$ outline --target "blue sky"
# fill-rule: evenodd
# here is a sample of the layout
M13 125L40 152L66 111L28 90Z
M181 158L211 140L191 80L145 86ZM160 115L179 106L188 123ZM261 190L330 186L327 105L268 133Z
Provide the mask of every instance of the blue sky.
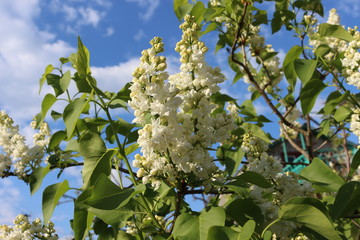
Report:
M6 110L20 126L23 133L30 138L32 132L28 126L29 120L39 111L42 98L49 89L45 88L41 95L38 95L38 81L47 65L51 63L57 67L59 57L65 57L76 50L77 36L80 35L84 43L90 49L92 70L99 83L105 90L118 91L126 82L131 81L131 74L137 65L141 51L149 47L148 42L153 36L159 36L164 39L166 52L169 62L170 71L176 71L178 55L172 50L181 35L179 23L172 10L172 0L0 0L0 91L0 109ZM18 213L29 213L34 217L41 217L41 196L40 192L30 199L28 187L23 184L19 184L15 178L0 179L0 197L2 205L0 209L0 224L10 223ZM342 24L349 26L360 25L360 0L346 0L338 1L324 0L326 14L333 7L337 8L341 16ZM61 236L66 236L72 234L67 226L71 214L72 204L63 204L55 212L53 219ZM232 79L231 71L226 65L226 53L220 51L216 56L211 49L207 57L210 64L222 67L228 78ZM246 91L246 86L240 83L237 87L231 87L230 81L223 85L225 91L241 101L245 100L249 95ZM279 37L273 37L265 33L282 58L290 45L284 39L285 33L280 33ZM74 182L79 181L79 169L66 171L64 176L72 178ZM215 44L216 37L209 35L203 39L212 49ZM263 114L271 113L261 102L256 104L257 110Z

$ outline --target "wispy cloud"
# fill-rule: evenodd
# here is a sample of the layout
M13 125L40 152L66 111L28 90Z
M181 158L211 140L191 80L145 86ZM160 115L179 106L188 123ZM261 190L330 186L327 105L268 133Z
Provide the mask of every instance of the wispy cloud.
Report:
M16 121L29 119L39 111L41 98L38 94L38 80L41 76L46 65L50 63L57 64L59 56L67 56L75 50L67 43L56 39L56 35L50 32L41 31L35 24L34 20L41 12L36 10L39 6L37 1L29 1L25 0L13 1L8 0L6 1L0 1L0 31L3 35L0 39L0 78L2 93L0 97L0 108L8 111L14 117ZM22 8L16 6L23 4ZM9 2L14 3L12 6Z
M134 2L138 4L138 6L144 9L146 11L139 13L140 18L144 20L145 21L149 20L153 15L158 7L160 3L160 0L125 0L128 2Z
M356 18L360 16L360 1L358 0L341 0L343 1L338 1L338 10L345 12L348 15L354 18Z
M144 37L145 39L146 35L142 29L141 29L134 35L134 39L137 41L141 41Z
M69 33L77 34L83 26L91 26L96 28L106 15L111 6L111 2L107 0L100 0L80 1L76 1L66 0L62 1L58 0L51 0L51 1L48 7L53 13L58 14L63 14L65 21L59 27Z
M12 222L19 213L20 213L18 207L19 209L19 204L21 197L20 191L14 186L13 182L9 179L2 179L0 182L0 193L2 205L0 209L0 225L3 224L12 224Z
M108 27L106 30L105 35L104 33L104 37L108 37L112 36L115 32L114 28L112 27Z

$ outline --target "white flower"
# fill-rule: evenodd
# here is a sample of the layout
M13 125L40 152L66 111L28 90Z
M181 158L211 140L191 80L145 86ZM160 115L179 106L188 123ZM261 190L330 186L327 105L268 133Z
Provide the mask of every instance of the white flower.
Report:
M19 127L15 125L13 120L4 112L6 111L0 111L0 149L3 151L0 154L0 176L2 176L13 169L10 168L13 167L14 172L20 179L26 176L26 172L29 168L33 168L38 166L42 160L44 156L44 150L49 141L50 131L46 123L41 124L39 133L35 133L33 137L35 146L31 147L27 146L25 142L25 137L19 133ZM30 126L35 126L33 122Z
M211 101L211 96L219 91L217 84L223 82L225 78L218 68L209 67L203 58L207 48L204 43L198 40L199 27L190 16L186 16L184 23L180 26L183 31L182 39L176 44L176 51L180 52L181 60L180 72L169 77L166 73L164 67L159 68L159 64L166 64L166 59L158 55L162 49L163 44L159 38L151 40L152 48L143 51L140 66L134 73L130 105L135 111L134 122L144 125L139 131L138 142L141 148L142 156L136 156L133 165L139 168L137 177L142 177L143 183L150 183L157 189L160 185L160 179L166 179L171 182L190 174L195 175L198 181L205 181L212 178L217 171L217 168L207 149L214 144L225 140L230 136L229 132L237 127L229 115L221 113L217 114L213 113L216 107ZM156 49L155 44L160 47Z
M266 152L268 148L267 144L262 140L254 136L250 133L244 135L242 146L243 151L245 151L247 159L249 163L247 166L247 170L256 172L267 178L270 182L275 183L272 187L266 189L253 185L251 189L250 195L260 207L267 223L269 223L276 219L278 215L278 209L280 205L286 202L290 198L298 196L308 196L313 193L313 190L308 183L300 184L298 177L294 172L281 173L283 168L279 159L267 154ZM293 229L297 227L296 225L284 222L281 222L271 227L271 230L283 239L288 239L289 234L291 234ZM272 200L270 201L263 196L266 195L272 195Z
M48 223L48 225L43 225L40 219L36 219L30 224L28 217L24 215L20 214L13 220L14 226L4 225L0 225L0 240L32 240L36 239L49 240L56 240L60 238L55 233L54 224L51 222Z
M340 17L337 13L336 9L334 8L330 10L329 16L327 22L328 23L334 25L340 25Z

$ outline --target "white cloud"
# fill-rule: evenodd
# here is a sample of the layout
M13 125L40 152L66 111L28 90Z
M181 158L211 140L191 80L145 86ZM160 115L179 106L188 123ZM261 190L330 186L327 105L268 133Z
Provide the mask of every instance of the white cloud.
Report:
M34 19L40 14L39 5L39 1L17 0L19 1L6 0L0 2L0 31L3 35L0 39L0 84L1 82L0 108L8 111L16 120L30 120L40 109L40 104L42 97L38 95L38 80L41 76L47 64L51 63L57 65L59 56L67 56L75 50L67 43L63 41L57 40L55 35L50 32L41 31L34 23ZM21 4L23 8L16 7Z
M58 14L62 14L66 21L60 24L60 28L68 33L77 34L82 26L91 26L96 28L102 20L106 15L107 11L112 5L110 1L106 0L79 1L70 0L66 1L55 0L51 0L49 6L43 6L49 8L53 13Z
M103 35L106 37L112 36L115 32L115 31L113 27L109 27L106 29L106 33Z
M19 213L21 213L19 207L19 203L21 199L21 195L19 190L14 186L13 182L9 179L1 179L0 184L1 207L0 210L0 225L5 224L12 224L12 222Z
M158 7L160 3L160 0L125 0L128 2L134 2L138 4L138 6L146 10L144 11L146 12L139 13L140 18L144 20L145 21L149 20L153 15L155 11Z
M135 68L139 66L139 58L132 58L127 61L114 66L98 67L91 67L91 70L99 85L101 89L109 91L116 92L120 90L126 83L132 81L132 73L135 69Z
M146 37L146 35L142 29L141 29L134 35L134 39L137 41L139 41Z
M337 5L338 10L340 10L344 12L348 15L354 17L352 18L356 18L360 16L360 4L359 0L341 0L343 1L338 1L338 7Z
M96 27L104 14L104 12L100 12L92 8L88 7L86 8L79 8L79 13L81 17L81 20L77 22L79 23L77 24L84 25L91 25L94 27Z

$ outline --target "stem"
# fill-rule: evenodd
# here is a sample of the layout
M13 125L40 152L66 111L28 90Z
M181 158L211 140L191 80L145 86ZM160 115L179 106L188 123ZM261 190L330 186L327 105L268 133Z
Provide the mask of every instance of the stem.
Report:
M185 181L183 180L181 180L181 184L180 188L177 192L177 197L176 204L175 208L174 217L170 231L170 234L173 231L176 220L180 212L180 210L181 204L185 195L187 191L187 185Z
M343 91L348 91L343 84L339 79L338 77L332 70L329 66L324 60L321 56L320 58L322 62L327 68L331 69L331 74L336 81L337 83ZM360 107L360 105L354 97L350 94L349 95L350 99L351 99L353 104L357 106L359 109Z
M114 164L117 171L117 172L119 179L119 185L121 189L125 188L123 186L122 180L121 171L119 171L119 162L117 158L115 158Z
M135 174L132 170L130 163L125 153L125 149L121 143L119 138L115 130L114 122L111 116L108 108L107 108L105 103L103 99L99 96L98 97L102 105L102 108L105 112L110 123L110 125L115 136L116 143L119 150L120 155L123 157L127 170L128 169L131 179L135 186L139 184L135 176ZM143 193L138 194L144 205L144 207L146 211L155 224L161 231L166 232L166 231L157 220L149 206L149 205L144 196ZM94 91L97 96L98 94Z
M350 170L350 160L351 162L350 157L348 151L347 143L346 132L344 128L343 130L343 134L344 136L343 141L343 145L346 156L346 163L347 171L349 174Z
M303 155L304 155L305 158L309 159L309 154L294 142L289 136L282 125L280 123L282 130L283 128L283 132L285 136L285 137L292 146L299 152Z
M305 135L306 147L309 157L309 161L311 162L314 157L314 154L312 144L312 132L311 127L310 118L309 114L306 115L307 129L307 134Z

